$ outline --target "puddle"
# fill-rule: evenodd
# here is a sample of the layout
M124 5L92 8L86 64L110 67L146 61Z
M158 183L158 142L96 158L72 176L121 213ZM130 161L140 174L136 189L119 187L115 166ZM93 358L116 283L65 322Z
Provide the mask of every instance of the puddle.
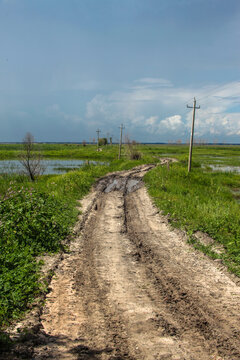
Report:
M207 166L209 166L213 171L228 172L240 173L240 167L238 166L223 166L211 164L207 164Z
M103 164L103 162L94 161L78 160L62 160L56 159L54 160L43 160L44 174L48 175L52 174L59 175L57 174L62 174L72 170L75 170L88 163L91 164ZM23 171L23 167L19 161L17 160L1 160L0 163L0 173L10 174L17 173L22 173Z
M120 190L120 188L123 188L124 190L126 180L124 179L114 179L113 182L108 185L104 192L107 193L112 192L110 191Z
M116 178L118 179L113 179L109 185L108 183L108 185L104 191L106 193L108 193L112 191L120 191L124 192L125 191L128 193L132 192L136 190L142 186L142 181L139 179L131 179L127 180L127 178Z
M218 156L213 155L201 154L197 154L197 156L205 157L213 159L230 159L230 157L227 157L223 155L222 156L218 155Z
M171 156L182 155L182 153L163 153L159 154L159 156Z
M140 180L134 179L130 179L127 183L127 191L128 193L132 192L138 188L140 183Z

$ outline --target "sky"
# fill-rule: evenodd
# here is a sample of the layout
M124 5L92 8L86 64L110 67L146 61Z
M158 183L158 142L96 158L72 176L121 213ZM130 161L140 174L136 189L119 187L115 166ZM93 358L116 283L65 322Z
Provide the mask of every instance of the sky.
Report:
M96 130L100 128L102 137L112 136L114 141L118 141L120 124L124 125L124 136L139 142L154 142L189 141L193 111L186 106L193 106L194 96L200 109L196 110L195 139L200 141L215 142L240 143L240 0L0 0L0 142L22 141L26 132L31 132L37 141L79 142L92 140L97 137Z

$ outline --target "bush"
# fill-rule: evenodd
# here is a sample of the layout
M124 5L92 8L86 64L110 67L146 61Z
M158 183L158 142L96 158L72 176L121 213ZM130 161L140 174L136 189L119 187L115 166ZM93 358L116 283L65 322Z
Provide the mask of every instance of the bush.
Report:
M99 141L99 146L104 146L108 144L108 142L107 138L100 138Z
M55 251L59 249L60 245L59 239L61 239L68 233L68 228L66 218L68 215L69 209L68 205L61 202L52 195L37 191L33 189L22 188L18 190L10 187L4 199L0 201L0 217L1 217L0 232L1 244L7 244L16 242L20 245L27 246L31 246L32 250L37 253L42 250L47 251Z
M140 160L142 156L140 152L138 150L134 149L130 152L130 159L133 160Z
M5 196L0 202L0 310L0 323L2 324L11 318L15 318L23 311L39 289L41 285L38 281L39 278L38 271L39 266L36 260L35 256L47 251L53 252L61 249L61 240L65 238L69 231L69 224L73 216L72 209L66 204L60 201L53 196L33 189L23 188L18 189L10 187Z
M142 158L142 154L141 153L138 149L138 145L136 141L134 140L131 141L126 135L125 141L127 146L128 157L129 155L130 160L140 160Z

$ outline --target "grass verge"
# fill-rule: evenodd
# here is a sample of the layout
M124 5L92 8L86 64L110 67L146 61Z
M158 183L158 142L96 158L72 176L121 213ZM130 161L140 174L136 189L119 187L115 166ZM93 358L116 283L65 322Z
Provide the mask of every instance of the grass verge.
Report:
M162 210L164 214L169 214L171 223L176 227L183 229L190 235L198 231L206 233L219 243L223 245L225 249L224 254L217 254L210 247L199 244L199 242L191 238L195 245L210 256L221 258L227 265L229 269L240 277L240 218L239 220L240 205L234 198L230 188L240 188L240 177L233 173L208 173L197 167L188 175L186 165L180 162L171 164L169 172L166 167L158 167L149 172L144 178L150 194L153 198L158 208Z
M108 165L89 165L82 168L78 171L69 172L63 175L53 176L42 176L34 183L28 181L25 177L14 175L4 175L0 180L0 189L1 193L0 204L0 320L0 329L7 325L11 321L18 318L38 294L44 290L44 285L39 280L39 269L41 264L36 260L36 256L46 253L56 252L63 248L62 241L71 233L71 229L77 219L76 201L82 198L89 190L96 179L112 171L129 169L139 164L139 161L116 161Z

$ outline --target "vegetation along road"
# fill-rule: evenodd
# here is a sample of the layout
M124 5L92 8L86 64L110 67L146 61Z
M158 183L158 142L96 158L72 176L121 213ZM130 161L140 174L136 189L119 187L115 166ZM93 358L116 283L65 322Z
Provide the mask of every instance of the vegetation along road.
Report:
M239 168L239 147L198 146L194 150L194 160L192 172L187 174L187 146L139 145L123 148L123 159L117 161L117 146L108 146L98 153L95 146L63 145L44 145L42 150L45 157L94 159L106 162L95 166L89 164L61 175L42 175L32 181L22 174L1 174L0 183L0 359L98 359L119 360L123 359L220 360L240 360L240 243L239 200L240 178L237 172L222 172L224 167ZM21 145L2 145L1 158L15 158ZM212 165L218 167L219 171L213 170Z
M64 254L51 282L45 305L38 318L38 330L35 335L25 339L25 350L21 349L15 358L48 359L94 359L201 360L240 360L240 290L235 276L229 274L215 261L196 251L187 243L183 233L170 227L166 218L160 214L153 204L143 184L142 178L154 165L141 165L131 170L112 173L100 179L90 194L82 200L82 213L75 227L76 236L70 247L69 252Z

